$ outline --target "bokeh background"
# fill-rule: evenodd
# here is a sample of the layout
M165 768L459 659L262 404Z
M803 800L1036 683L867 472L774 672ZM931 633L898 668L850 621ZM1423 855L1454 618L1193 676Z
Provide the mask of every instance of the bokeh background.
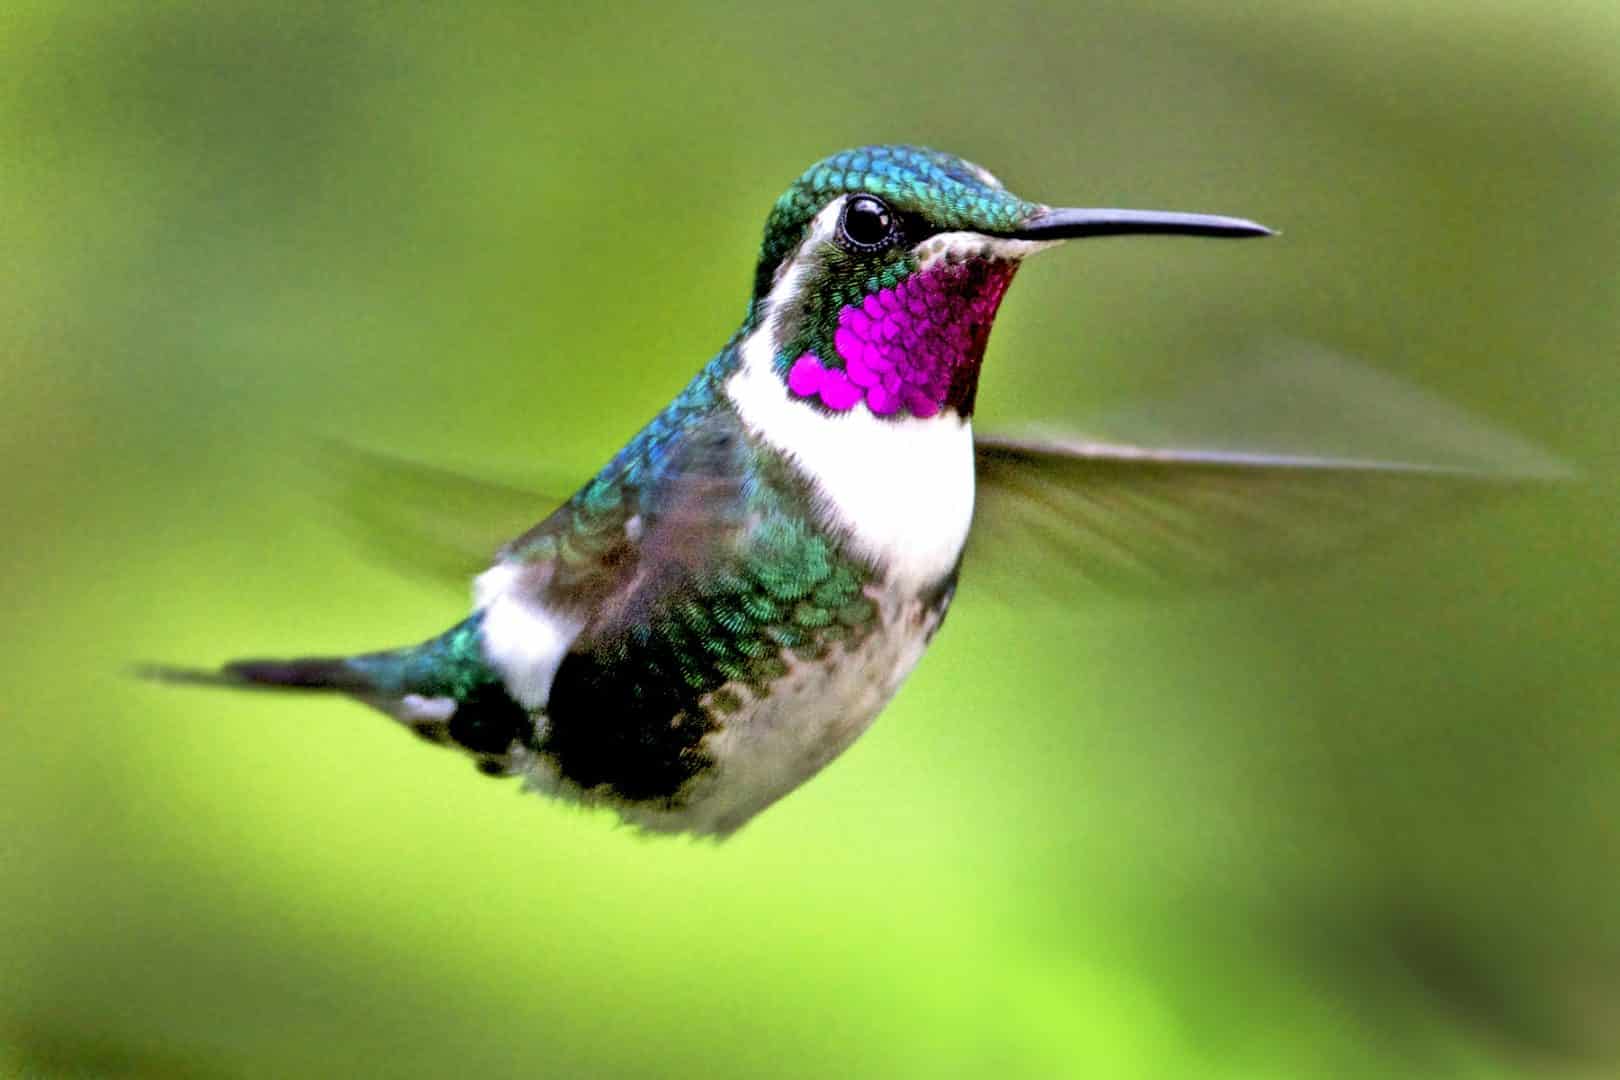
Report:
M1610 1076L1620 1067L1620 578L1616 557L1620 412L1620 9L1607 0L1466 3L824 4L793 6L12 3L0 15L0 587L6 623L0 730L0 1073L51 1076L523 1075L551 1076ZM969 155L1036 199L1246 213L1286 231L1261 245L1142 240L1073 245L1022 273L992 341L980 413L988 424L1081 417L1209 378L1258 341L1309 340L1352 355L1547 446L1582 470L1576 484L1416 526L1399 543L1273 582L1141 604L1090 596L1020 607L967 591L930 655L878 726L824 774L723 845L650 838L517 791L341 702L179 690L129 678L137 660L212 663L240 653L338 651L418 640L460 615L466 597L372 561L322 494L317 449L330 439L472 468L591 470L674 392L741 316L764 211L803 166L840 146L916 141Z

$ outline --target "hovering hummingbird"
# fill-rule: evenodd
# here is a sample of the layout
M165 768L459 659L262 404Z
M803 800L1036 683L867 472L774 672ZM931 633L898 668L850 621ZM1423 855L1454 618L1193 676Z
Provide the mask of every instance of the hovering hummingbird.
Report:
M771 208L744 323L678 396L563 505L504 547L476 581L472 616L417 646L344 657L233 661L214 673L167 672L182 681L334 691L378 708L426 739L465 751L486 774L522 777L529 788L612 809L646 830L726 835L815 774L869 727L920 659L952 603L971 530L998 537L973 559L1076 558L1098 572L1200 559L1243 565L1247 549L1310 551L1320 533L1263 510L1277 501L1316 503L1342 515L1372 479L1449 471L1342 458L1149 448L1068 438L976 438L971 421L991 322L1025 257L1073 238L1155 233L1244 239L1272 234L1254 221L1202 214L1052 207L1016 197L985 169L945 153L905 146L872 146L837 153L806 170ZM1019 530L1036 537L1036 548L1001 538Z

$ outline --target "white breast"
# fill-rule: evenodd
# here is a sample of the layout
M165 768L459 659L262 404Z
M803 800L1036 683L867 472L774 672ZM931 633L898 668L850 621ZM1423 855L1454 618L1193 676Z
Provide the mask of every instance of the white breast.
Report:
M971 524L974 501L974 458L971 422L955 416L878 418L861 407L830 415L790 396L783 379L774 371L772 335L763 327L742 343L740 369L726 382L726 391L748 428L795 463L814 483L827 504L828 517L848 529L852 549L888 571L890 581L903 593L925 589L935 584L957 564Z

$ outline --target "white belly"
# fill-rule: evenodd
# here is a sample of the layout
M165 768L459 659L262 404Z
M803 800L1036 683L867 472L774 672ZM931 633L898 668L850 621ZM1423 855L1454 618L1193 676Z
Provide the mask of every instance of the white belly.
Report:
M678 806L623 805L616 808L628 820L647 829L725 836L814 775L864 732L917 664L948 606L949 593L943 598L878 599L881 627L847 651L835 650L826 662L806 662L788 656L789 672L771 685L769 695L755 700L746 689L730 688L745 697L745 706L725 718L725 726L709 736L703 745L715 764L695 781Z
M894 588L920 590L930 587L955 568L972 522L975 488L975 460L971 422L950 412L926 419L874 416L862 407L830 415L791 397L781 377L771 368L769 334L757 332L742 345L742 364L725 387L744 424L791 460L828 504L830 518L848 530L852 552L885 569Z

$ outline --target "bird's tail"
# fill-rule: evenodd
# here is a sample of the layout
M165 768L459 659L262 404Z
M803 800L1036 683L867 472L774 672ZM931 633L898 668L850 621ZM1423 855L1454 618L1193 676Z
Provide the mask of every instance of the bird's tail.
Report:
M326 690L357 694L373 693L379 689L375 676L376 658L384 654L372 654L364 658L324 657L305 657L286 659L245 659L232 661L215 670L157 665L145 665L136 669L142 677L173 684L257 689Z
M514 743L523 744L535 734L530 712L509 696L499 675L485 662L480 635L481 613L476 614L443 634L418 645L345 657L306 657L287 659L245 659L228 662L216 670L154 666L137 669L139 675L168 683L235 688L338 692L385 712L417 734L435 743L455 745L477 756L482 770L498 773L508 772L506 755Z
M334 691L371 699L379 696L440 695L493 678L482 661L479 613L439 636L417 645L344 657L302 657L286 659L241 659L228 662L216 670L161 666L144 666L136 673L159 681L191 685L311 691Z
M283 659L243 659L231 661L214 670L163 666L138 667L137 675L170 684L241 689L337 693L382 711L430 741L442 744L452 740L452 726L448 722L457 709L449 697L430 702L418 696L418 689L436 689L431 666L423 663L424 655L435 642L419 646L347 657L302 657Z

